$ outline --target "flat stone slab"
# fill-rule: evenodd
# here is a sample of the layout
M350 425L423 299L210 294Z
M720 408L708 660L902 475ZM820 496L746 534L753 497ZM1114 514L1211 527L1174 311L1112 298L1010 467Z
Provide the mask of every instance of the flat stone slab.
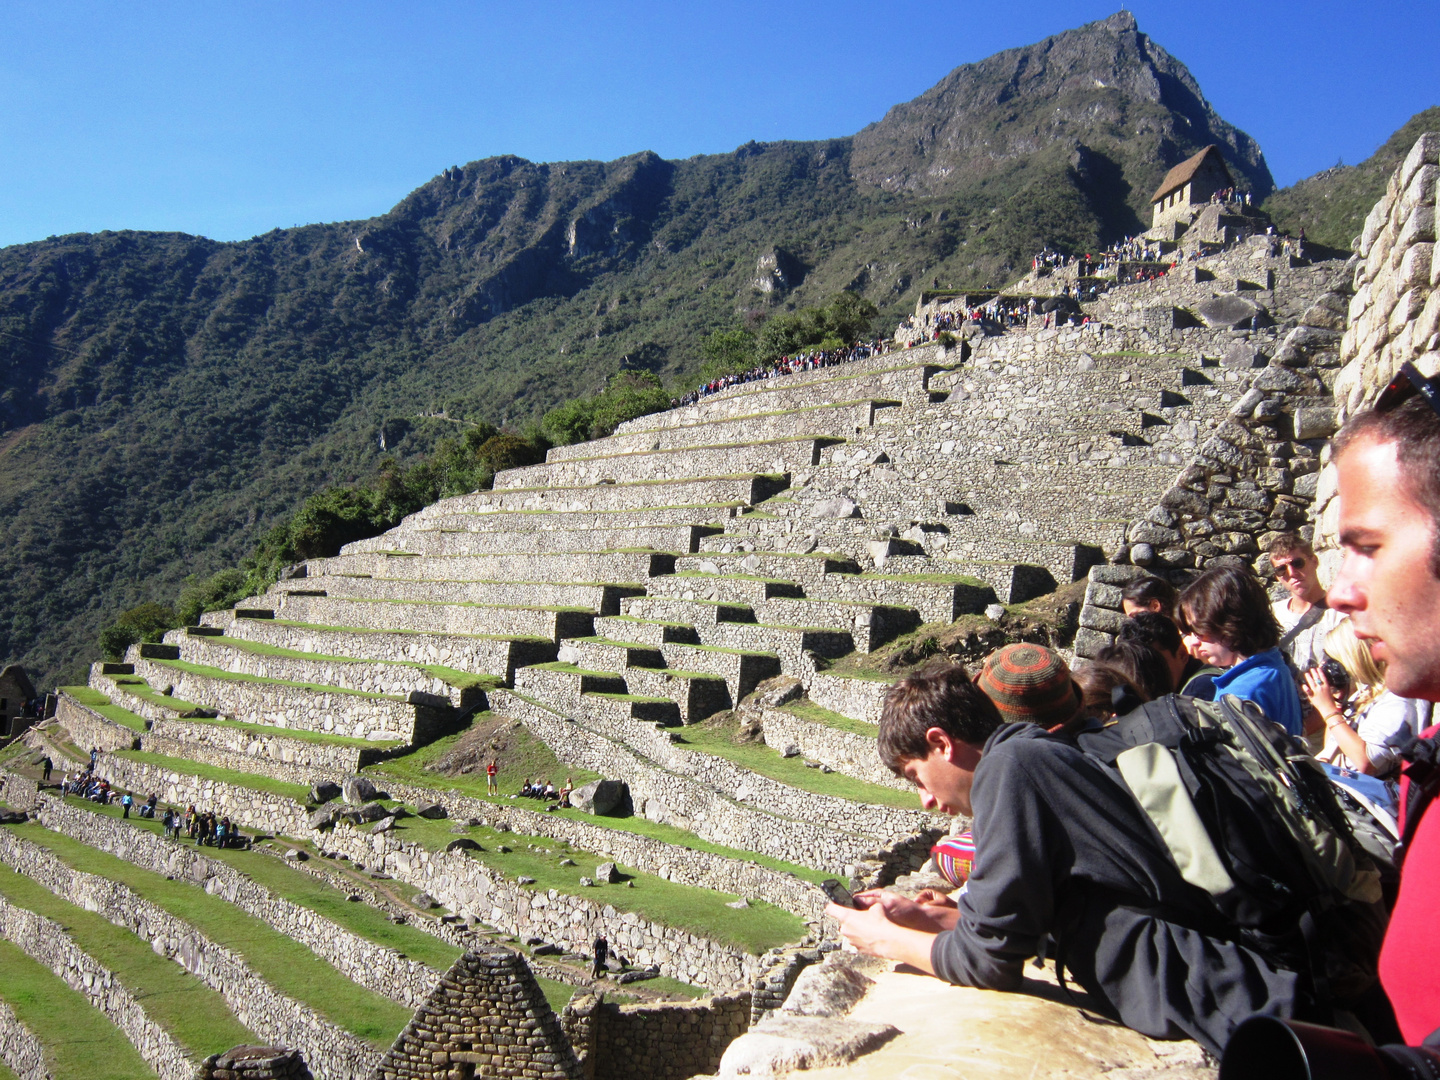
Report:
M877 983L849 1016L834 1022L853 1025L856 1031L891 1025L901 1033L847 1064L821 1065L793 1075L806 1080L993 1080L1015 1077L1049 1080L1215 1080L1218 1071L1206 1064L1201 1049L1194 1042L1159 1042L1075 1008L1054 981L1051 969L1040 970L1026 965L1026 993L1004 993L951 986L935 978L892 969L871 974Z

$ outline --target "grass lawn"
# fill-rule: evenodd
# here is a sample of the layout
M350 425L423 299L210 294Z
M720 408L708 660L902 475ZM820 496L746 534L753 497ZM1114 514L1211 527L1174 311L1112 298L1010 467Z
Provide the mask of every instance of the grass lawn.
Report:
M518 791L524 779L540 776L554 779L558 787L565 776L572 777L576 786L601 778L599 774L560 763L545 744L522 727L506 733L507 750L501 759L497 780L501 796L489 797L483 771L446 777L429 770L431 765L445 756L466 733L448 736L413 752L364 769L364 773L378 782L386 776L415 786L433 789L437 794L453 790L465 796L501 805L514 805L510 795ZM558 816L617 831L643 835L668 844L752 862L815 882L834 875L752 852L711 843L686 830L673 826L653 822L638 816L594 816L575 809L556 810ZM479 714L476 723L492 718L492 714ZM539 803L522 802L520 806L539 808Z
M307 1005L340 1027L379 1048L387 1048L411 1016L411 1010L355 984L307 948L201 888L139 868L120 859L32 823L11 827L16 833L48 849L72 867L118 881L243 957L250 967L277 990Z
M778 708L808 722L822 725L836 730L873 738L878 736L878 725L873 724L836 713L804 700L781 706Z
M303 805L308 799L309 790L306 786L284 782L257 774L246 773L179 758L141 751L121 750L113 752L116 756L166 769L207 779L228 783L293 799Z
M6 866L0 866L0 892L14 904L53 920L65 928L78 947L118 976L149 1016L183 1045L194 1060L258 1039L233 1014L223 998L175 961L157 954L146 941L102 917L63 900L38 883L21 876Z
M0 998L13 1009L21 1023L41 1041L51 1074L60 1078L84 1078L88 1080L136 1080L158 1076L139 1055L127 1038L82 996L62 980L7 940L0 939ZM13 1074L7 1069L0 1076Z
M857 802L890 806L910 810L917 809L915 795L853 778L837 772L827 773L805 766L801 757L785 758L775 749L760 743L739 743L733 740L739 722L729 718L685 727L678 732L677 742L693 749L723 757L756 773L805 791L842 798Z
M155 691L145 680L135 676L120 675L111 677L118 688L125 693L163 710L178 713L201 708L194 703Z
M257 850L206 848L203 853L206 857L226 863L266 888L273 894L310 909L366 939L392 948L439 971L447 970L461 956L462 950L409 924L392 924L384 911L369 904L348 902L346 893L270 854ZM71 806L104 816L120 818L120 809L70 797L65 800ZM161 821L132 816L126 824L160 835L164 832Z
M798 941L806 931L799 917L772 905L752 900L749 909L733 909L725 906L737 896L696 887L676 884L632 868L619 868L623 879L620 884L581 887L580 877L594 877L597 865L610 859L575 847L562 840L496 831L487 827L471 827L464 832L484 849L467 854L514 881L520 875L536 879L531 890L553 889L625 911L633 911L645 918L716 940L756 955L771 947ZM414 817L403 819L393 830L397 838L418 843L433 851L457 838L449 821L431 821ZM561 865L567 857L577 865ZM512 849L508 852L499 852L500 845Z
M139 733L144 733L147 729L146 719L131 711L112 704L107 696L87 686L72 686L59 688L77 701L110 720Z

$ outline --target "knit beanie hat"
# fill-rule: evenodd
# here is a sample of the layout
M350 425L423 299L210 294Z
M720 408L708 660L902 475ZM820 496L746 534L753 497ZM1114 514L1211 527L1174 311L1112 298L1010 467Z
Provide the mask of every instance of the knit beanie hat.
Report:
M1051 729L1074 718L1081 710L1083 698L1064 660L1053 650L1039 645L1020 643L1002 647L988 657L975 683L996 706L1003 719L1009 722L1029 722Z

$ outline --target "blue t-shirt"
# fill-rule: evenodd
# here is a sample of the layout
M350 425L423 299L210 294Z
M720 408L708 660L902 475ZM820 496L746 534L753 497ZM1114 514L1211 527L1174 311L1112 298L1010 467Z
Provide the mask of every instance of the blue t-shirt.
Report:
M1275 647L1257 654L1235 665L1213 679L1215 701L1227 694L1256 703L1269 719L1281 725L1287 733L1297 736L1302 733L1302 711L1297 687L1279 648Z

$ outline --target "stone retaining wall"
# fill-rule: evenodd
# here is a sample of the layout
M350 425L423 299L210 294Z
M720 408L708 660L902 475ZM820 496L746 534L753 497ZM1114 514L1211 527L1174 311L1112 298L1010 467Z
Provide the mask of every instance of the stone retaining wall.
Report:
M21 1080L54 1080L47 1066L42 1044L20 1021L8 1005L0 1000L0 1060Z
M111 754L101 754L97 764L98 775L121 788L144 794L155 793L162 801L181 807L193 804L198 809L211 810L219 816L227 815L240 826L294 837L305 836L309 833L308 816L303 807L292 799L251 788L163 768L149 762L137 761Z
M390 781L383 784L389 794L413 804L436 799L445 805L450 818L477 820L490 827L501 826L523 836L548 837L644 871L674 883L712 889L770 903L810 921L818 921L827 900L817 887L791 874L770 869L759 864L651 839L645 836L513 806L500 805L451 792L445 793Z
M6 770L0 770L0 799L14 809L28 811L32 810L38 805L39 785L37 781Z
M782 709L765 708L762 715L762 729L765 743L783 753L793 745L805 759L817 761L838 772L872 783L904 791L914 791L913 786L899 779L878 760L876 745L876 737L838 730L819 723L808 721Z
M638 1076L650 1080L681 1080L699 1074L715 1073L725 1049L749 1028L751 1008L751 994L717 995L691 1002L617 1005L586 995L566 1006L560 1021L580 1058L586 1080L629 1080Z
M73 943L60 924L12 904L8 899L0 896L0 934L32 958L52 971L115 1025L163 1080L192 1080L196 1066L169 1033L153 1021L117 977ZM0 840L14 840L8 831L0 830Z
M553 641L561 637L589 634L593 625L593 616L587 611L557 611L538 608L473 605L469 601L420 599L405 601L350 599L343 597L288 596L277 610L278 617L293 621L338 625L381 631L397 626L417 631L445 634L481 634L538 637Z
M1343 366L1334 383L1335 417L1337 424L1369 407L1405 362L1412 361L1425 376L1440 373L1440 249L1437 243L1436 218L1440 211L1440 133L1423 134L1391 177L1384 196L1374 205L1355 244L1354 292L1338 357ZM1341 560L1336 537L1339 513L1335 471L1326 448L1317 485L1314 518L1323 580L1330 581Z
M136 731L110 720L87 706L82 705L66 692L62 691L58 695L56 721L69 732L71 742L83 752L95 747L102 751L133 748L135 741L141 736Z
M875 679L850 678L818 673L807 683L806 692L811 701L822 708L849 717L878 725L884 700L894 682Z
M396 950L376 944L305 907L275 895L226 863L202 855L199 851L115 819L75 808L52 795L41 795L37 818L43 825L142 868L180 880L192 882L303 944L358 984L412 1008L418 1007L434 989L440 974L417 961L401 957Z
M202 760L194 751L206 749L224 753L225 762L217 758L211 763L233 767L226 762L254 760L255 765L282 766L280 773L264 770L279 779L300 783L315 783L311 776L350 776L380 756L375 749L362 746L326 743L258 733L250 730L202 720L163 719L154 721L151 731L141 738L142 747L147 751ZM161 743L185 749L181 752L161 747ZM283 775L285 766L292 767L293 775ZM244 765L242 771L255 771L254 766Z
M682 930L649 921L635 912L620 912L603 901L603 887L594 901L578 896L519 885L462 852L432 852L387 833L371 836L340 822L329 835L318 838L326 850L342 854L424 890L453 911L471 916L505 933L521 938L536 936L575 952L588 953L596 936L605 935L613 951L623 954L638 966L658 965L664 974L695 984L722 990L746 982L758 968L760 960L731 947Z
M69 902L96 913L150 943L158 954L169 957L223 996L238 1020L258 1035L301 1050L319 1080L338 1078L364 1080L381 1056L367 1044L321 1017L307 1006L274 990L235 953L208 939L196 929L125 886L102 877L72 869L43 848L0 829L0 860ZM186 1059L184 1077L188 1080L195 1073L195 1063ZM121 1026L144 1056L147 1050L125 1026ZM6 936L16 940L7 927Z

